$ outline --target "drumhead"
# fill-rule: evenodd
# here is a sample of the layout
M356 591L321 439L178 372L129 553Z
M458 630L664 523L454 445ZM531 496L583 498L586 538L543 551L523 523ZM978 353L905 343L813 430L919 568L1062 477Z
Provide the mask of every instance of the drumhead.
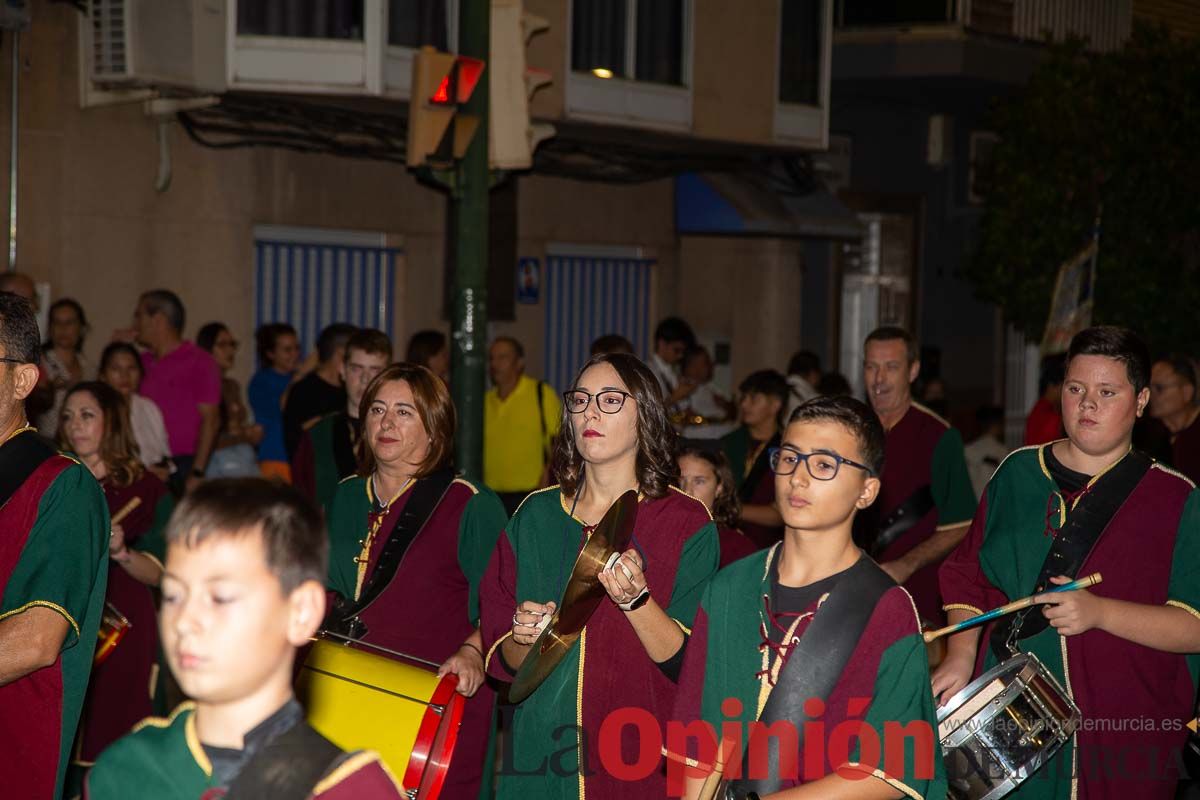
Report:
M939 724L952 715L972 698L986 690L989 698L1002 691L1012 678L1033 661L1033 657L1024 653L1020 653L997 665L980 676L950 698L946 705L938 709L938 720Z

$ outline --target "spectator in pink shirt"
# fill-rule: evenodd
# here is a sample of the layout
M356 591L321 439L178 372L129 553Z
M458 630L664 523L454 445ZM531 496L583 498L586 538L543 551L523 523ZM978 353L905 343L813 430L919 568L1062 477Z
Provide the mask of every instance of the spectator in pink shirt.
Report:
M133 326L137 342L146 348L142 355L144 370L140 393L154 401L161 410L177 472L173 476L178 484L175 489L192 489L203 480L219 429L219 409L221 398L221 377L219 369L211 355L182 337L185 315L183 304L174 292L159 289L143 293L134 312Z

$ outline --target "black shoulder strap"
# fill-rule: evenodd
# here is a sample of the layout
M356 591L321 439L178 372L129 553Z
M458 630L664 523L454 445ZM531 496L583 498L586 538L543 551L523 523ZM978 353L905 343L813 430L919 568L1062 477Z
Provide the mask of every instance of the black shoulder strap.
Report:
M343 479L354 473L357 467L357 458L355 454L353 429L356 423L344 412L339 412L335 418L331 421L333 428L331 432L333 453L339 479Z
M225 800L304 800L310 796L315 786L346 754L335 745L316 731L304 719L265 745L250 758L234 780L225 796Z
M0 447L0 507L4 506L34 472L46 461L59 452L52 442L33 431L28 431L17 435Z
M739 488L739 497L743 503L749 503L753 496L764 475L769 468L769 458L768 453L771 448L779 446L781 439L780 434L778 432L765 444Z
M799 753L803 751L804 724L808 717L803 709L808 698L827 699L835 687L882 596L897 584L872 559L864 555L837 582L826 601L820 608L785 663L763 709L760 720L766 726L782 721L794 726ZM751 791L763 795L782 789L780 741L787 737L767 736L767 774L759 779L748 772L750 748L744 750L741 778L732 782L733 796L740 797Z
M373 573L368 579L357 601L341 598L330 612L327 628L353 638L360 638L367 631L357 617L382 595L394 577L406 551L423 528L454 480L454 472L449 469L442 469L418 480L383 548Z
M872 555L879 555L891 544L920 521L936 505L930 485L926 484L916 490L899 506L894 509L884 520L880 526L871 549Z
M1153 464L1152 459L1138 451L1132 451L1100 478L1068 514L1065 524L1056 534L1031 594L1043 592L1051 586L1049 578L1060 575L1076 578L1107 526ZM1005 645L1014 625L1020 623L1016 639L1026 639L1044 630L1049 624L1042 613L1010 615L995 625L990 641L993 650L1002 660L1010 655Z

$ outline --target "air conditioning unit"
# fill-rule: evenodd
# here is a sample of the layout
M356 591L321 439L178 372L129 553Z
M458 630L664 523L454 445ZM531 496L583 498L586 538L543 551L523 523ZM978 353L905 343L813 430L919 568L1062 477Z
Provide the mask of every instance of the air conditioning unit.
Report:
M211 93L223 92L226 88L226 50L227 28L225 0L89 0L89 78L97 85L116 88L135 88L140 87L173 88Z

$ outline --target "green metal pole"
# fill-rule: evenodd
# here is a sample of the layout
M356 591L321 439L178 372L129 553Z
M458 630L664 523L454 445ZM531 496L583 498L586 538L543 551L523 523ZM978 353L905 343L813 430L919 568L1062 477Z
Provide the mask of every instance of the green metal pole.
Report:
M488 194L489 189L488 130L488 75L486 70L463 111L477 116L480 121L472 142L458 166L453 194L456 240L453 289L452 370L452 392L457 411L458 421L455 461L457 469L472 480L482 480L483 407L484 403L487 322ZM490 0L460 0L459 54L489 61Z

